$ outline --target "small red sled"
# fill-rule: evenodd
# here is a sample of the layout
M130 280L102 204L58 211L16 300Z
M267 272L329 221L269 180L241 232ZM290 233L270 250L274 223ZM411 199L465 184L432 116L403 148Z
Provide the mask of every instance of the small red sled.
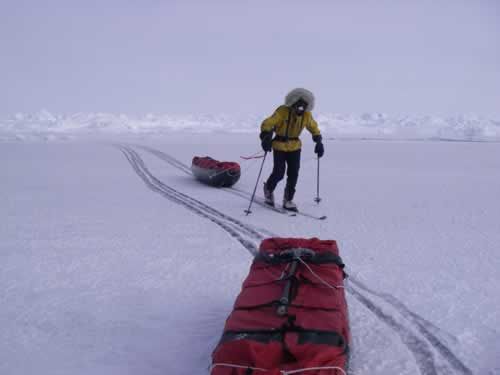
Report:
M270 238L262 241L259 253L255 258L232 311L226 322L222 336L212 355L211 375L278 375L293 374L316 375L345 375L347 371L349 352L350 336L347 305L344 291L344 265L339 255L336 242L332 240L285 238Z
M240 165L235 162L221 162L207 156L205 157L199 157L195 156L192 161L191 169L195 178L202 182L215 187L231 187L239 180L241 173Z

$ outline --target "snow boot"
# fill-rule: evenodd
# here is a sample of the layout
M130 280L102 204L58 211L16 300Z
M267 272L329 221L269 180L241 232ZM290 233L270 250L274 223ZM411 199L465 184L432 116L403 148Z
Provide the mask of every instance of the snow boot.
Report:
M298 210L297 206L293 201L283 200L283 207L286 211L287 210L295 212L298 212Z
M286 186L284 194L283 203L283 207L286 211L287 210L295 212L299 212L298 211L297 205L293 202L293 197L295 193L295 189L291 188L290 186Z
M263 190L265 199L265 203L273 207L275 206L274 194L273 191L269 190L267 187L266 183L264 183L264 185Z

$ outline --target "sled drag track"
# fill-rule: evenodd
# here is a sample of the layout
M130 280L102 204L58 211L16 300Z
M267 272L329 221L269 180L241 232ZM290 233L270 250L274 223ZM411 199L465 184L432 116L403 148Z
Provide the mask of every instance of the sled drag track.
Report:
M472 375L473 373L433 331L439 331L439 329L410 309L395 297L388 293L375 291L353 277L349 277L346 283L346 291L352 295L367 311L375 316L377 320L389 327L400 339L405 347L413 357L420 374L425 375ZM158 179L149 171L141 157L130 146L122 145L117 145L137 174L151 190L160 194L166 198L211 221L223 229L252 254L256 254L260 241L269 235L274 236L272 233L254 228L227 215L167 185ZM135 145L149 152L185 173L191 175L190 169L181 162L163 152L148 147ZM228 189L240 196L243 192L233 189Z
M181 205L198 215L211 221L220 227L244 246L254 256L257 252L257 245L265 236L250 226L226 215L200 201L178 191L159 180L149 171L141 157L135 151L129 147L124 145L117 145L129 162L136 173L144 182L148 188L173 202Z

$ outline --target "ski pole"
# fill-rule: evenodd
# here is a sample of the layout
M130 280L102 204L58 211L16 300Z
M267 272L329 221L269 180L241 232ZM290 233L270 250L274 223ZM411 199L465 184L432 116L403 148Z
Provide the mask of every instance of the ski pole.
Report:
M319 198L319 194L320 176L320 159L318 156L317 163L317 195L314 201L319 204L319 203L321 200L320 196Z
M250 209L253 202L258 184L262 171L266 157L268 152L266 151L263 158L259 172L257 179L249 205L248 209L243 212L245 212L247 216L251 213L251 211Z

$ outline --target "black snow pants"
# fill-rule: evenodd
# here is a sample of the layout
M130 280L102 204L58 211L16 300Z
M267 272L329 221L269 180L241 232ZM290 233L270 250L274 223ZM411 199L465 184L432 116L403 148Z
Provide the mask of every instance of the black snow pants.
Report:
M299 172L300 164L300 159L301 149L295 151L289 152L273 150L273 157L274 161L273 170L266 183L266 187L271 191L274 191L278 182L284 178L286 169L287 176L284 199L289 200L293 200Z

